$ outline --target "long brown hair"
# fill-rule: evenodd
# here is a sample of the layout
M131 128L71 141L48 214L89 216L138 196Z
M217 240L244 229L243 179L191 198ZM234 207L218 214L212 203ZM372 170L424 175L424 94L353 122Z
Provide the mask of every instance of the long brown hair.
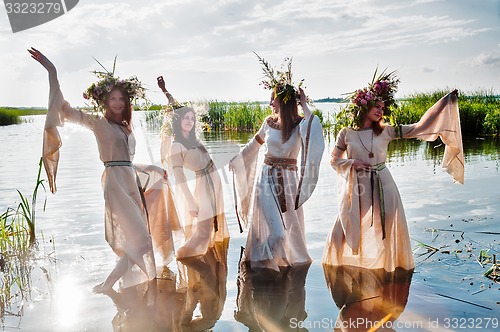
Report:
M121 94L125 102L125 104L124 108L122 112L122 119L120 125L124 125L128 128L130 129L131 123L132 109L131 98L127 92L127 91L122 88L115 86L106 96L104 103L106 110L108 110L109 106L109 97L112 91L116 90L120 91Z
M282 143L286 143L291 136L294 128L295 128L302 118L298 113L298 107L295 96L285 103L283 100L283 95L281 94L275 97L279 102L279 113L281 125L281 129Z
M196 114L195 110L191 107L182 107L174 110L172 127L173 135L175 140L183 145L187 149L199 148L204 151L206 151L204 146L198 139L196 135ZM189 113L189 111L193 113L195 120L192 128L187 138L184 137L182 133L182 126L181 122L185 115Z

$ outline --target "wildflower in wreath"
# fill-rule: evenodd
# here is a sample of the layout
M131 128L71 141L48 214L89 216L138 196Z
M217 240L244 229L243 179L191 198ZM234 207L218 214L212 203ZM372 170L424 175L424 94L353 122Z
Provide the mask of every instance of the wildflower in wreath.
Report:
M359 89L347 95L346 101L350 102L345 111L349 112L353 118L354 126L359 128L361 125L361 117L365 114L379 101L384 102L385 107L384 116L390 116L392 107L397 107L395 98L394 97L398 87L399 80L396 76L395 70L387 74L385 70L377 76L378 69L376 69L372 81L369 86L362 89Z
M127 79L121 79L114 75L116 64L116 55L113 64L113 69L110 73L99 61L95 59L104 70L105 71L92 71L99 79L98 81L93 83L83 94L84 99L89 100L95 111L104 112L104 102L108 93L110 93L114 88L118 87L126 92L132 100L143 99L146 106L148 103L145 94L146 89L143 87L141 82L134 76Z
M285 58L280 70L276 70L266 61L254 52L262 66L262 68L264 75L264 79L259 83L266 89L274 91L275 96L283 95L283 101L285 104L292 99L299 103L300 99L300 95L299 88L301 88L304 82L303 78L297 86L295 86L292 80L292 58ZM307 97L306 98L309 105L312 101Z

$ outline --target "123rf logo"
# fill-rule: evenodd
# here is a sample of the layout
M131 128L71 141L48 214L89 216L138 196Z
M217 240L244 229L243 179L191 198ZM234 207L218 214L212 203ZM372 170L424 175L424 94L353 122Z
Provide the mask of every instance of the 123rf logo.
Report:
M4 0L4 4L7 12L13 33L29 29L48 22L63 15L72 9L78 4L79 0Z

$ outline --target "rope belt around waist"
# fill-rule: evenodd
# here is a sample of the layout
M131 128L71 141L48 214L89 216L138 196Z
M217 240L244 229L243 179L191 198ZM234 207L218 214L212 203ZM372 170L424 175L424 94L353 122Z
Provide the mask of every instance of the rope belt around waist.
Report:
M104 161L104 165L107 169L107 167L120 166L127 166L132 167L133 165L134 164L130 161L106 161L105 163Z
M292 170L297 170L297 159L289 158L282 158L274 157L270 155L265 155L264 163L275 168L279 167L283 169Z
M282 158L276 157L269 155L265 155L264 164L271 166L269 170L268 176L273 181L270 184L274 195L277 196L277 204L279 207L281 212L286 212L287 210L286 204L285 187L283 174L283 170L297 171L297 160L292 158ZM275 180L273 174L273 170L276 170L276 175L277 183ZM286 229L284 222L282 218L283 225Z
M197 176L206 175L211 172L214 167L214 163L213 160L210 160L206 167L202 169L194 171Z
M212 178L210 175L211 172L215 170L215 165L213 161L214 160L210 160L206 167L200 170L195 171L196 176L202 176L204 175L207 182L208 187L212 189L212 194L210 198L211 199L211 203L213 216L213 223L214 231L216 232L218 231L217 208L217 199L216 195L215 188Z
M370 172L371 191L372 221L373 226L374 208L374 185L376 180L378 185L379 190L380 208L380 213L382 232L382 239L385 239L386 235L385 224L385 209L384 196L382 182L380 178L379 172L385 169L386 167L385 163L378 163L380 164L373 165Z

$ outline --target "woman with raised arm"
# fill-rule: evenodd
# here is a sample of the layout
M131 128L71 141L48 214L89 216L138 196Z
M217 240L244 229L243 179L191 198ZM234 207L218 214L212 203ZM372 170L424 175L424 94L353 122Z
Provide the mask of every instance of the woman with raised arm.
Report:
M172 228L177 222L177 215L171 200L171 195L166 184L166 174L161 168L154 166L135 167L131 162L135 153L135 141L131 121L132 114L131 99L144 97L144 89L135 76L125 80L119 79L109 72L95 72L101 80L90 86L84 94L95 106L97 114L88 114L73 108L65 101L59 86L56 67L38 50L32 48L28 50L32 57L48 70L50 89L48 111L45 126L43 148L43 160L52 193L56 191L55 180L61 142L56 126L63 126L66 120L83 126L93 131L97 141L100 157L105 167L102 177L105 205L105 236L106 240L118 257L117 264L104 282L94 287L95 292L101 293L110 291L115 283L121 279L121 286L125 287L155 278L156 272L154 252L158 252L163 260L162 264L167 264L173 254ZM145 178L143 182L138 179ZM153 208L148 211L147 207Z
M185 211L182 215L185 236L186 240L184 244L177 249L176 257L180 260L190 257L205 255L208 249L214 247L216 242L221 243L230 240L224 210L224 203L222 185L218 172L207 150L196 135L196 114L194 108L180 105L166 89L163 77L159 76L157 80L158 85L168 98L169 104L167 108L166 123L162 132L162 160L167 162L174 175L177 189L176 196L179 208ZM196 177L193 193L189 187L185 169L194 172Z
M384 123L383 117L388 115L395 104L394 96L399 81L393 72L387 74L384 70L368 87L352 92L351 103L346 110L352 117L354 127L345 127L339 132L332 156L331 164L339 176L339 215L328 237L323 257L323 264L327 266L345 265L373 269L384 269L390 273L399 267L408 270L415 268L406 219L399 191L385 163L389 141L400 138L417 138L433 142L439 136L446 146L443 161L443 166L456 182L464 183L464 162L460 124L457 102L457 90L453 91L440 100L426 112L418 123L394 127Z
M307 104L307 98L302 88L292 86L291 59L286 59L284 70L275 72L266 61L259 57L266 77L262 84L271 91L270 105L272 109L272 115L268 116L257 133L230 163L230 168L234 173L235 189L238 203L237 214L246 225L250 221L246 247L242 258L242 262L249 262L252 269L261 268L277 270L283 267L310 263L311 259L306 248L305 229L302 205L311 195L317 182L320 162L324 148L324 141L321 124L317 116L312 114ZM267 148L263 163L255 182L256 168L259 151L262 144ZM303 117L298 114L299 103L304 113ZM296 159L301 153L301 164L299 168Z

